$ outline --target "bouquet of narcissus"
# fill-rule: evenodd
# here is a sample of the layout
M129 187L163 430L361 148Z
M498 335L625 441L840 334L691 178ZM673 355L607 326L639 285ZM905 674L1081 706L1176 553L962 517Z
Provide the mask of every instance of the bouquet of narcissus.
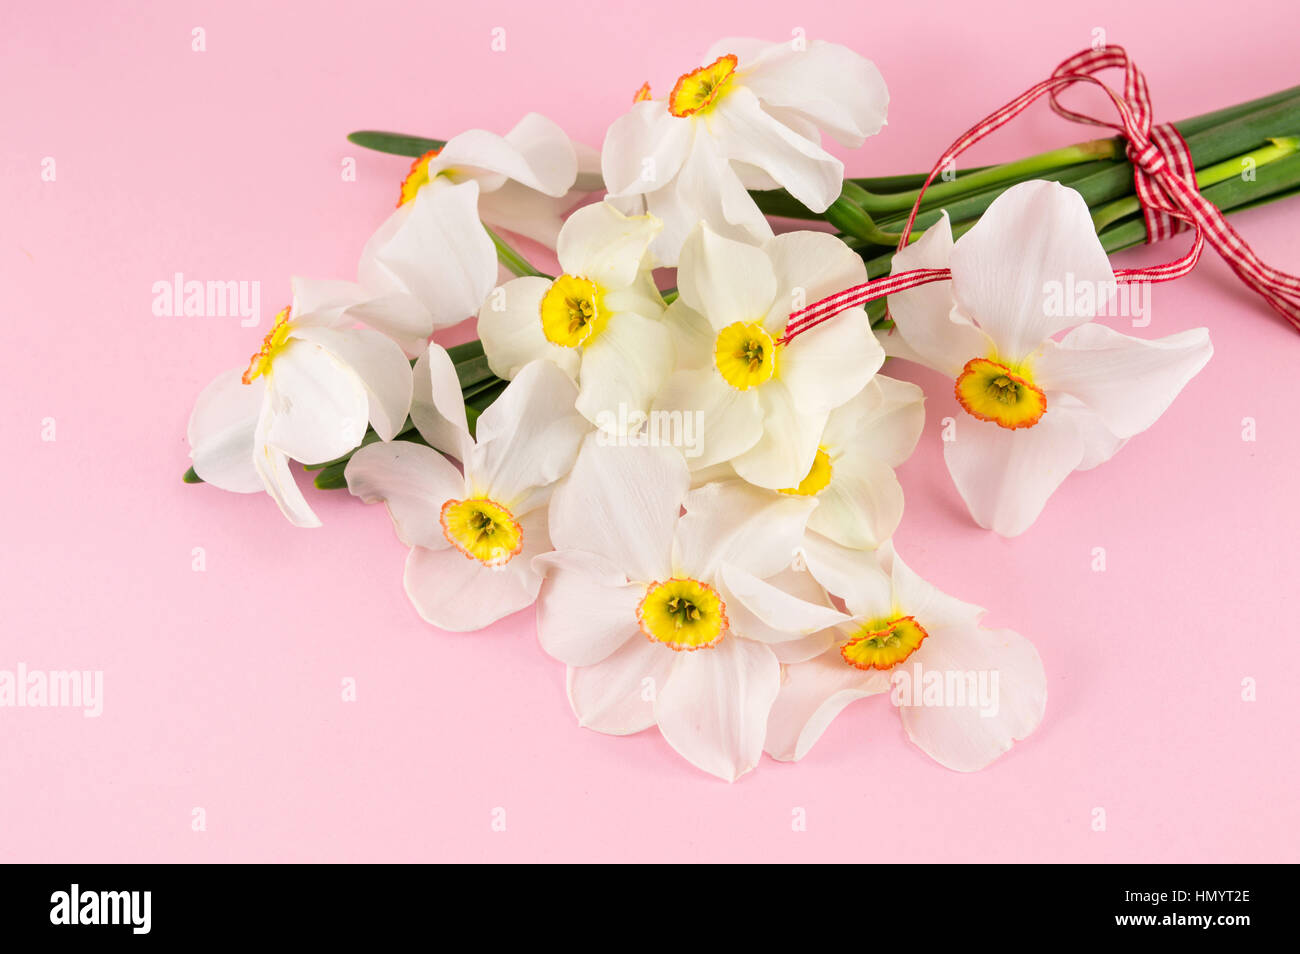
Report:
M964 411L944 449L948 469L975 522L1009 538L1028 528L1069 473L1098 466L1156 421L1213 354L1206 328L1155 338L1130 337L1103 323L1127 286L1184 274L1208 240L1274 308L1290 317L1294 279L1259 264L1222 214L1293 194L1300 185L1300 89L1163 127L1151 127L1142 78L1117 48L1084 52L1030 92L1055 100L1061 87L1101 67L1127 70L1114 135L996 166L958 171L951 159L974 139L968 132L928 175L849 180L821 138L855 148L884 127L889 93L874 64L843 45L727 39L661 91L629 82L630 109L611 123L598 158L545 117L529 113L505 135L472 129L445 141L379 132L353 133L353 142L413 158L393 211L363 247L355 281L293 280L292 297L246 365L218 376L200 395L189 424L193 481L241 493L267 492L295 526L319 524L291 472L292 461L316 472L316 485L384 504L408 553L404 588L421 617L442 630L472 631L534 604L542 648L568 667L568 698L581 726L620 736L656 726L676 752L704 771L732 781L769 756L800 760L840 710L861 696L888 695L913 743L945 767L983 769L1038 726L1046 705L1045 671L1032 643L1015 631L982 627L981 609L942 591L913 572L890 541L904 510L896 468L912 453L925 421L921 389L880 372L888 354L944 373ZM1107 253L1185 229L1195 232L1193 253L1163 270L1114 271ZM520 236L554 250L558 273L545 275L517 250ZM476 321L477 340L446 349L430 337L463 321ZM1029 103L1024 96L984 121L989 133Z

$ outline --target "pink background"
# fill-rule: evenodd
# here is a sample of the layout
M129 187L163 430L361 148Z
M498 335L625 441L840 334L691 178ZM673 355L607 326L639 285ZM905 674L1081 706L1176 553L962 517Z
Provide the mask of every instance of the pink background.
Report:
M265 3L26 3L0 32L4 334L0 668L103 669L106 707L98 720L62 709L0 709L0 859L35 861L421 860L1298 860L1296 548L1300 341L1210 255L1194 277L1155 289L1152 336L1207 324L1218 353L1163 419L1103 468L1071 478L1030 533L1007 542L972 525L942 467L939 420L953 408L938 377L894 368L931 392L929 419L918 453L900 470L908 501L898 548L921 573L1036 641L1050 676L1048 715L1038 733L982 774L944 771L910 745L886 699L853 705L800 766L765 762L733 787L692 770L653 732L618 740L577 728L563 696L563 669L540 652L528 611L475 635L445 635L421 623L400 589L404 553L383 513L341 493L310 492L326 527L302 532L283 521L269 499L181 485L192 398L219 370L244 362L287 295L290 274L351 278L361 243L390 209L405 162L349 146L345 133L370 126L445 136L474 125L504 132L526 110L542 111L594 146L644 79L663 89L721 35L836 38L875 58L892 88L891 126L848 160L855 174L917 171L966 126L1090 43L1096 26L1129 49L1151 80L1158 118L1181 118L1294 85L1298 17L1293 0L1253 3L1228 16L1220 3L862 3L655 2L657 3L301 3L270 11ZM152 285L179 270L192 279L261 281L263 325L245 330L235 319L154 317ZM1297 202L1234 218L1266 261L1300 270ZM970 158L1003 159L1088 137L1041 107ZM1122 256L1123 265L1171 257L1165 249ZM340 702L342 678L357 680L358 702ZM206 29L207 52L191 52L191 28ZM1242 678L1258 681L1258 702L1241 701ZM490 50L491 28L506 28L507 51ZM41 181L42 158L56 159L57 181ZM342 181L341 162L356 157L358 181ZM206 810L207 831L191 831L192 808ZM205 548L207 572L191 570L193 547ZM1107 570L1092 572L1093 547L1106 548ZM1244 417L1257 421L1258 441L1242 441ZM41 441L42 419L55 419L57 440ZM1092 830L1093 808L1106 810L1107 831ZM791 831L796 808L806 810L807 832ZM496 807L506 809L507 831L490 827Z

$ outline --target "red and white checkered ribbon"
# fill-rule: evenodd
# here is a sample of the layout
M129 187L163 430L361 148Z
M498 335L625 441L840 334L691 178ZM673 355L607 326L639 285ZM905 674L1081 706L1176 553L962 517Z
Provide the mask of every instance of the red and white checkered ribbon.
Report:
M1127 140L1126 154L1134 166L1135 190L1143 210L1148 243L1163 240L1188 227L1194 229L1194 241L1186 254L1164 265L1115 271L1119 282L1159 282L1181 277L1193 270L1207 241L1216 249L1237 275L1300 331L1300 279L1264 264L1215 205L1201 195L1196 184L1194 167L1187 145L1172 124L1152 126L1152 112L1146 79L1120 46L1084 50L1060 64L1049 79L1039 83L968 130L944 152L921 187L899 244L900 251L907 246L926 188L968 148L1014 119L1043 95L1049 95L1054 112L1073 121L1112 128ZM918 269L876 279L818 300L790 315L783 343L843 311L895 293L952 277L948 269ZM1057 95L1076 83L1093 84L1107 95L1118 112L1118 122L1108 122L1064 108ZM1123 96L1108 87L1092 74L1114 67L1125 71Z

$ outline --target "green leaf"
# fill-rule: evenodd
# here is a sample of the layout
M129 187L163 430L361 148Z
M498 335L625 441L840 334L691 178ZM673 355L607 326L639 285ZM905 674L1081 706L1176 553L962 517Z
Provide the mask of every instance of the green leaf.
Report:
M445 141L392 132L365 130L350 133L347 137L348 141L366 148L385 153L413 157L419 157L430 151L441 148L446 145Z

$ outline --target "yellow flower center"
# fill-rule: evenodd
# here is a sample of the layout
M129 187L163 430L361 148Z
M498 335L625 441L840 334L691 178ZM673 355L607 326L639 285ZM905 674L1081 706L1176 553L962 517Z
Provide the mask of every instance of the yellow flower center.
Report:
M810 470L797 487L781 489L781 493L792 495L814 496L824 489L830 482L832 475L832 463L828 452L823 448L819 446Z
M411 165L407 175L401 184L397 208L415 199L420 188L430 181L428 168L431 160L439 154L442 149L438 148L425 153L414 160Z
M760 323L736 322L722 329L715 339L715 363L724 380L734 388L743 391L768 381L775 374L777 345Z
M508 509L487 498L473 498L465 500L449 500L441 507L440 522L445 538L463 554L488 566L502 566L523 549L523 530Z
M289 321L291 309L287 306L278 313L271 329L267 334L259 351L252 355L247 368L240 379L245 384L251 384L256 378L269 373L275 355L283 348L290 334L291 326Z
M859 669L887 670L908 658L928 636L927 631L911 616L896 616L890 619L870 622L861 627L840 649L841 655L847 663Z
M652 98L650 83L648 81L643 83L634 95L633 104L649 100Z
M1014 369L1003 363L983 358L975 358L967 362L955 383L956 398L965 410L977 419L995 423L1002 427L1011 429L1032 427L1041 418L1047 406L1045 393L1033 384L1026 368Z
M637 617L642 631L647 637L676 651L691 651L716 645L728 626L725 604L713 587L693 579L672 578L665 582L652 584L637 609Z
M608 315L603 306L601 291L596 283L583 277L564 274L554 281L543 297L539 307L543 332L548 341L560 346L576 348L586 343L602 329L608 320Z
M669 111L673 116L684 117L707 113L727 91L738 62L736 55L728 54L720 57L711 64L699 68L679 77L669 97Z

